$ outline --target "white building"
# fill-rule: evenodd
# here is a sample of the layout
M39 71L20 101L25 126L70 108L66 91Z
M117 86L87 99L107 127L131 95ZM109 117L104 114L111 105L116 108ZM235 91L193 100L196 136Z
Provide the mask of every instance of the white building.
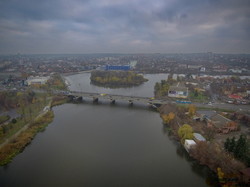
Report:
M135 67L137 63L137 61L135 60L131 61L130 60L130 64L131 68L135 68Z
M49 79L51 77L32 77L34 76L30 77L27 79L27 82L28 86L32 85L37 84L41 85L46 83Z
M168 95L169 97L182 98L187 98L188 96L188 89L187 87L171 86L169 88Z
M200 70L201 72L205 72L206 70L206 68L205 67L201 67Z
M188 153L189 151L192 147L196 146L196 142L194 140L186 139L184 144L184 148L185 148Z
M202 141L206 141L206 140L201 134L197 133L193 133L194 139L196 142Z

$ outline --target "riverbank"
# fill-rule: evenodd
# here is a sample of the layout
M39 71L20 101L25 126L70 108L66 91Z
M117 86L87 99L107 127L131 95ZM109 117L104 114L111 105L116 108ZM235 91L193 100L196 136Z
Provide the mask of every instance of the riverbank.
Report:
M218 178L218 182L222 185L226 185L230 187L237 186L237 185L244 186L248 186L242 180L243 176L239 173L248 167L244 163L234 158L232 154L230 154L224 150L223 144L219 143L216 135L217 133L203 123L198 121L193 120L192 115L190 115L191 107L186 108L182 107L165 105L165 106L160 107L159 111L165 127L169 132L174 139L179 142L184 146L184 139L190 139L195 140L196 145L191 148L188 152L190 156L194 159L200 164L208 167ZM199 133L205 137L206 141L198 141L193 137L193 133ZM185 126L184 124L188 125L191 129L186 131L182 129L182 136L180 130L180 129ZM220 176L223 175L223 177Z
M60 96L54 96L51 100L49 104L45 107L44 108L34 120L29 123L25 125L18 131L10 137L3 142L0 146L0 166L5 165L11 162L14 157L25 149L26 146L29 145L36 135L38 133L45 130L46 127L53 121L54 115L53 111L51 109L52 107L66 103L68 101L66 97Z
M13 158L18 154L23 151L26 146L30 144L32 140L38 132L40 132L44 130L48 124L52 122L54 117L53 111L46 111L46 112L34 120L34 122L31 122L25 130L21 132L18 136L14 138L7 144L0 148L0 164L1 166L10 163Z

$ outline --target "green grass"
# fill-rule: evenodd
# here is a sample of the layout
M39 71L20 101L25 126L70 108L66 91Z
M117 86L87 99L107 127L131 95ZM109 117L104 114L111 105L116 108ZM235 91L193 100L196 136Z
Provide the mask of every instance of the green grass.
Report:
M196 97L194 92L190 92L189 94L189 98L193 101L201 102L205 102L208 101L208 97L203 94L202 92L198 92L198 96L197 94Z
M9 120L10 118L10 116L6 115L2 115L4 116L0 116L0 124L1 124Z

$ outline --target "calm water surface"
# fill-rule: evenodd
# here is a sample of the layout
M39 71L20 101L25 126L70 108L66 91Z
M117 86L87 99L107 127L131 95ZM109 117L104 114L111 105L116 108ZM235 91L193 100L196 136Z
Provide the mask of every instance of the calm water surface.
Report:
M156 82L160 82L162 80L166 80L168 76L168 74L147 74L143 76L149 80L149 81L146 82L139 86L130 88L119 88L113 89L100 87L90 84L90 73L82 73L84 74L79 74L66 77L67 82L70 84L69 89L75 91L79 91L97 93L115 94L119 95L136 96L153 97L154 95L154 86Z
M104 102L93 105L90 101L79 104L66 104L53 108L55 115L54 121L48 126L44 132L38 134L31 144L8 165L0 168L0 186L91 186L167 186L174 187L185 186L189 187L197 186L199 187L208 186L205 181L208 175L206 169L198 165L188 157L185 151L176 143L170 140L160 118L158 113L150 110L145 106L138 106L130 107L125 103L118 103L114 106ZM144 91L144 85L137 89L143 90L143 94L147 96L153 91ZM114 91L122 92L122 88ZM139 94L140 90L132 91ZM87 88L92 87L88 82ZM71 85L77 87L78 82L76 85ZM85 89L83 82L82 87Z

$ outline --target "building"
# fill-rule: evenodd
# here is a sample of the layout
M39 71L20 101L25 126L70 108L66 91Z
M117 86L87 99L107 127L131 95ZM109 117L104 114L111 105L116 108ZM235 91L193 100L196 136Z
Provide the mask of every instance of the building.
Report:
M132 68L128 65L106 65L105 68L106 71L111 70L117 70L124 71L128 71Z
M183 69L187 69L188 65L187 67L187 64L179 64L178 67Z
M28 86L37 84L42 85L42 84L46 84L50 77L29 77L27 80L27 82Z
M168 95L169 97L182 98L187 98L188 96L188 89L187 87L171 86L170 86L168 91Z
M250 97L250 90L248 90L246 92L248 97L249 95Z
M137 61L135 60L131 61L130 62L130 66L131 68L135 68L137 63Z
M197 133L193 133L194 139L195 142L206 141L206 140L201 134Z
M184 148L185 148L188 153L190 149L196 145L196 142L194 140L186 139L184 143Z
M200 119L204 120L209 124L207 125L211 125L217 129L222 129L226 127L227 127L227 126L231 121L231 120L219 114L215 111L204 111L206 110L202 111L203 110L196 112L200 118Z
M227 96L229 97L227 98L239 100L243 99L243 97L239 95L235 94L232 94Z
M242 73L242 70L240 69L230 69L229 71L233 73Z
M200 72L205 72L206 70L206 68L205 67L201 67L200 70Z
M188 65L188 69L199 69L203 66L200 65Z
M203 122L203 120L208 121L209 121L211 117L217 114L216 111L210 110L201 110L196 112L198 116Z

